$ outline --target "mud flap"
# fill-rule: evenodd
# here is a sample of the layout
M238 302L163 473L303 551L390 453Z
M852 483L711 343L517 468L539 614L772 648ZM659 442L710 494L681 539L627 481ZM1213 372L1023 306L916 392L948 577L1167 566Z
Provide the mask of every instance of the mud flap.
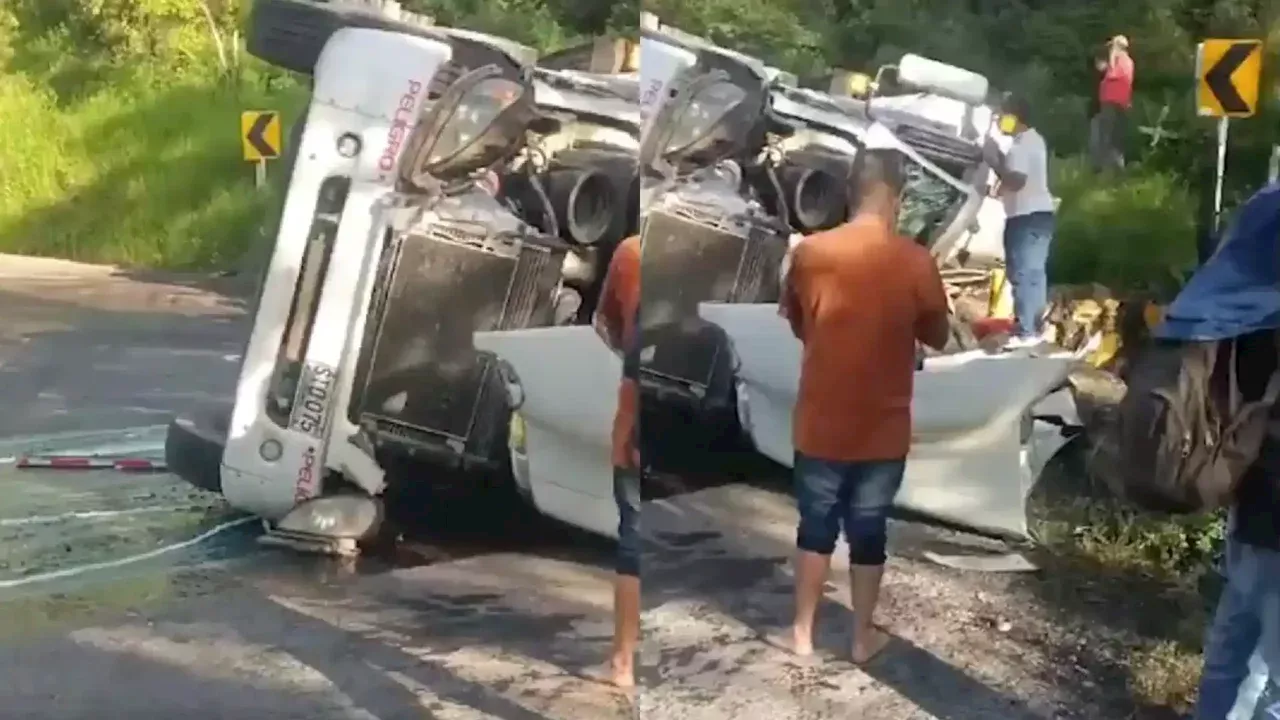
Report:
M1028 538L1026 499L1046 460L1065 440L1048 432L1042 436L1057 448L1034 449L1035 428L1025 436L1024 421L1037 413L1037 406L1053 392L1053 405L1045 413L1061 413L1071 397L1054 392L1064 381L1074 362L1068 353L1036 358L1028 354L989 355L976 351L927 359L924 370L917 372L913 402L913 444L898 504L903 508L984 533L1019 539ZM773 305L701 305L700 316L724 328L732 340L739 363L745 429L760 453L789 468L793 461L791 418L798 391L802 347Z

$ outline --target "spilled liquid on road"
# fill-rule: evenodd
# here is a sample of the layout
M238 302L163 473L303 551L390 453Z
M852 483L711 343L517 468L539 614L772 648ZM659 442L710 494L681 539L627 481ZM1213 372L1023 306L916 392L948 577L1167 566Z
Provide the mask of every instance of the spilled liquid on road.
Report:
M0 614L0 637L32 635L144 606L213 591L206 568L247 556L253 551L260 524L242 523L195 544L192 539L240 518L217 497L197 491L169 474L125 474L112 471L71 471L25 470L0 466L0 485L6 493L0 504L0 598L6 612Z
M344 561L260 547L261 523L229 507L221 496L200 490L168 472L132 473L113 470L20 469L12 459L24 455L103 456L161 460L164 428L143 429L37 442L31 439L0 442L0 604L0 639L35 635L217 592L244 581L247 574L291 577L307 582L319 582L457 560L495 552L535 552L540 555L584 558L605 565L610 559L609 543L539 517L513 495L476 493L397 492L390 500L403 530L392 535L399 541L370 548L359 560Z

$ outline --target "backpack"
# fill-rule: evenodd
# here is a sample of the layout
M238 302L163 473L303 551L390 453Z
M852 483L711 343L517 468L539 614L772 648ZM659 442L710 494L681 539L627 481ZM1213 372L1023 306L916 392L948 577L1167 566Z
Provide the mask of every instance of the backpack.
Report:
M1260 398L1247 400L1239 387L1237 339L1216 341L1157 341L1146 348L1129 370L1128 389L1099 448L1110 451L1112 489L1124 499L1148 510L1171 513L1191 513L1214 510L1231 504L1241 478L1257 458L1266 434L1269 412L1280 393L1280 371L1272 373Z

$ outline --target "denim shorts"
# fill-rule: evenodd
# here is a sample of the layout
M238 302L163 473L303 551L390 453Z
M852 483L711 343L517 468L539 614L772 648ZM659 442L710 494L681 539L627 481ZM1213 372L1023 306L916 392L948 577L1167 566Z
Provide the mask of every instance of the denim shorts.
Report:
M613 477L614 496L619 512L619 520L617 554L615 565L615 572L620 575L639 577L641 552L639 530L641 507L640 484L641 469L633 468L615 467Z
M904 477L905 460L859 461L831 461L807 457L797 451L794 463L795 490L800 514L797 541L798 549L825 555L833 553L842 528L850 547L850 560L853 565L872 566L883 565L886 559L887 518Z

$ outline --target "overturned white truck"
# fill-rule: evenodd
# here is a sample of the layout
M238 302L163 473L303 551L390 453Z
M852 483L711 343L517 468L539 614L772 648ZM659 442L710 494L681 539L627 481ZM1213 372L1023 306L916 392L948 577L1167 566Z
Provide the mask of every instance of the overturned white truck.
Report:
M296 0L258 0L252 19L251 49L263 59L313 76L312 101L295 131L284 207L255 310L232 408L199 409L173 421L165 448L170 468L196 485L222 493L231 504L267 520L270 538L306 549L353 553L358 541L376 532L385 512L383 497L406 497L414 485L509 486L511 409L503 365L471 343L475 331L572 325L590 318L613 247L634 229L639 122L636 81L535 68L528 48L478 33L395 21L342 7Z
M642 36L641 94L647 117L640 166L647 173L643 204L642 326L645 402L682 403L704 421L728 423L764 455L785 466L792 462L791 415L798 389L801 349L775 305L781 263L790 231L809 232L834 225L847 217L847 176L858 151L868 147L896 147L907 159L910 175L901 231L930 248L943 264L977 233L988 179L980 151L990 126L974 134L902 110L879 115L878 99L861 102L774 84L764 64L681 34L652 31ZM1028 536L1026 500L1046 463L1078 431L1079 421L1065 380L1074 360L1066 354L1038 355L1026 352L991 355L974 350L928 358L917 376L913 408L915 441L899 503L920 513L986 533L1020 540ZM620 372L619 362L583 328L503 330L477 334L476 345L494 351L513 367L522 428L519 475L540 508L569 522L607 535L617 523L609 482L608 425ZM898 68L899 81L966 107L985 103L986 79L910 55Z

